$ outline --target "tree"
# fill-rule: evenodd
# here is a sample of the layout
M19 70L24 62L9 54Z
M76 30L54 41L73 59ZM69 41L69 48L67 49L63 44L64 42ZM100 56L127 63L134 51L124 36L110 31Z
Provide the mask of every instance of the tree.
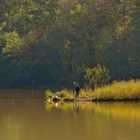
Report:
M97 66L93 68L89 68L85 69L85 73L84 77L86 81L86 85L90 88L96 89L94 88L100 87L108 83L109 83L110 80L109 71L106 66L98 64Z

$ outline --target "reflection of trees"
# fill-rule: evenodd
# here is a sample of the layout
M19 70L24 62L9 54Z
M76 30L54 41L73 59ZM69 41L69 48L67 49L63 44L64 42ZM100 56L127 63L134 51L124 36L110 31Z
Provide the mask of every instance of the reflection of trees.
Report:
M73 139L93 139L100 140L105 139L118 140L118 136L124 139L130 140L131 139L139 139L139 129L138 129L140 121L136 119L136 122L132 121L131 122L126 119L116 120L117 117L123 118L127 118L131 120L135 120L132 118L137 118L140 117L140 110L139 112L140 103L96 103L82 102L66 103L50 104L46 104L46 108L51 107L46 112L44 109L44 104L40 101L36 101L32 100L28 101L15 100L14 102L8 101L0 102L0 126L1 124L0 131L0 140L46 140L50 140L50 139L54 140L58 139L65 140L66 138Z

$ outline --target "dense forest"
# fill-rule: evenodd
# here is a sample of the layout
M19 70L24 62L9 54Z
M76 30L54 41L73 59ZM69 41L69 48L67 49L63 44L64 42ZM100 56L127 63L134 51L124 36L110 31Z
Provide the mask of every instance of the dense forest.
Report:
M79 82L84 81L83 77L85 69L94 67L98 64L104 65L109 69L111 80L121 80L133 78L140 78L140 4L140 0L0 0L0 87L30 87L28 86L41 87L50 86L54 87L72 84L74 80Z

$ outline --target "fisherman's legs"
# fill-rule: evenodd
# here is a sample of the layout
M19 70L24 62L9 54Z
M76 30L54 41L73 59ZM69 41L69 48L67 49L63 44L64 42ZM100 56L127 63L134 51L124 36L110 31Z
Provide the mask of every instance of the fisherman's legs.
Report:
M79 92L76 92L75 97L78 98L79 98Z

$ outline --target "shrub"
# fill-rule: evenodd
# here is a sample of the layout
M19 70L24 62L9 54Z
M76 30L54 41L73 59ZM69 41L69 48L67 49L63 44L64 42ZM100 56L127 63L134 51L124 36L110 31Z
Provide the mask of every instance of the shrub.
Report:
M64 99L68 99L66 98L73 99L74 97L74 96L72 92L73 91L68 90L64 89L66 90L58 91L56 94L57 96Z
M87 86L94 89L95 88L100 87L106 84L110 81L109 71L106 66L98 64L97 66L93 68L89 68L85 69L85 73L84 77L86 81Z
M50 99L54 97L54 93L52 91L48 90L45 91L46 97L45 95L46 99Z

